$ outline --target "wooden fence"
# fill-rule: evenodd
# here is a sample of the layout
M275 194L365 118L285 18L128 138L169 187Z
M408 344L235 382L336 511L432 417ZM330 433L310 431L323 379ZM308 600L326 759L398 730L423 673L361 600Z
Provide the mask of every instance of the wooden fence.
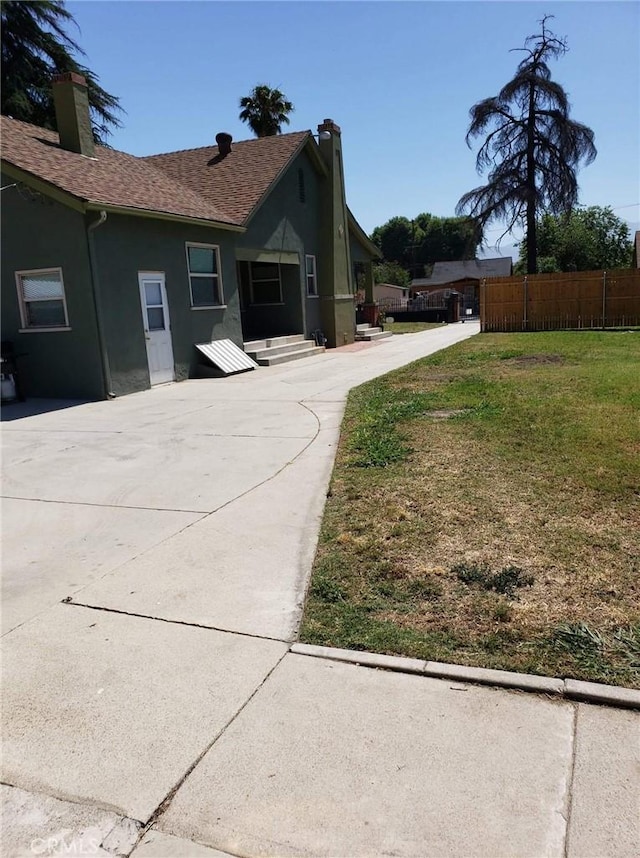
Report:
M640 326L640 269L618 269L610 271L591 271L533 275L483 279L480 284L480 318L482 331L533 331L575 329L597 329Z

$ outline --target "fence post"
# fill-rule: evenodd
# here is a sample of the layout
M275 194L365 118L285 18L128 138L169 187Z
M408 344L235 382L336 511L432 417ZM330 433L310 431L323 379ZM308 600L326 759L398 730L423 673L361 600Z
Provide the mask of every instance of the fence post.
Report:
M602 329L605 330L606 324L606 290L607 274L606 270L603 270L602 298Z
M526 331L528 323L527 313L528 293L528 279L525 275L523 283L523 329Z
M486 278L482 278L480 282L480 315L481 331L486 331Z

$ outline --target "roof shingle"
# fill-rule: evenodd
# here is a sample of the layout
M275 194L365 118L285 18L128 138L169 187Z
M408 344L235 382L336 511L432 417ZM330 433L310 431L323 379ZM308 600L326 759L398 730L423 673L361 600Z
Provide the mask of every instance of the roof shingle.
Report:
M171 178L200 195L211 204L222 207L239 223L244 223L251 214L268 189L311 135L311 131L303 131L233 143L231 153L220 158L217 146L192 149L146 157L142 160L165 172Z
M478 279L489 277L510 276L512 269L512 257L495 257L493 258L439 262L434 264L431 276L427 278L414 279L411 285L415 287L451 283L465 279Z
M137 157L106 147L96 146L96 158L91 158L60 148L58 134L2 115L1 120L3 160L82 200L95 204L109 205L243 226L267 193L296 155L313 136L309 130L233 143L231 152L221 157L217 145L143 157Z

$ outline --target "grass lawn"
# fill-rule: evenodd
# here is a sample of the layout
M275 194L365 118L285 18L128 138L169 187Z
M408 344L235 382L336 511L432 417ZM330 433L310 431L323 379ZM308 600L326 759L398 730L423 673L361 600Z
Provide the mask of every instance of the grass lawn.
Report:
M640 687L640 333L563 332L532 334L483 334L353 390L348 401L305 612L301 640L311 643Z
M410 322L384 322L384 329L390 331L395 334L401 334L414 333L432 329L437 327L441 327L446 323Z

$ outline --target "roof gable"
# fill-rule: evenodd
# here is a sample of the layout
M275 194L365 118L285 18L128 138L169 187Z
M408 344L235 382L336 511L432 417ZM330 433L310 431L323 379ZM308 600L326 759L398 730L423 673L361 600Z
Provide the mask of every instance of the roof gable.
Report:
M196 193L212 205L222 205L237 223L245 223L305 144L312 139L310 130L233 143L231 153L221 157L217 146L192 149L146 157L142 160L163 172L172 179Z

